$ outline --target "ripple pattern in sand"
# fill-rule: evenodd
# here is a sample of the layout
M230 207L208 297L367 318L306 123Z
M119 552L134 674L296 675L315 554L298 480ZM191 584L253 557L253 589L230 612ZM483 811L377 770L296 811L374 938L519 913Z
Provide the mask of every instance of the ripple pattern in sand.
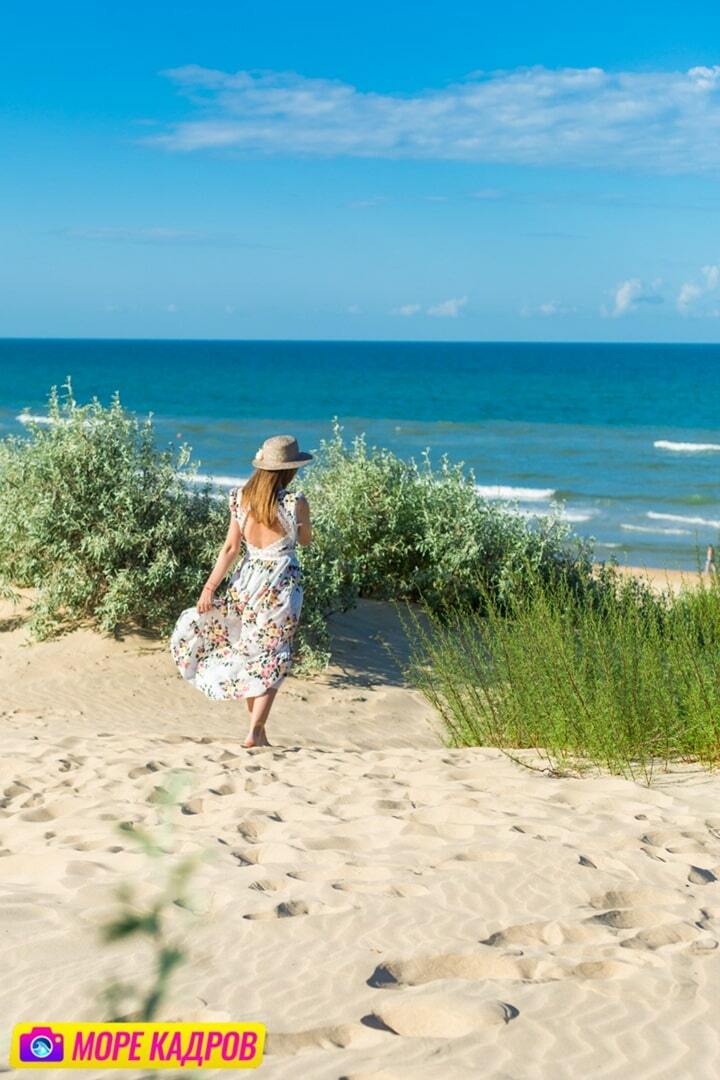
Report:
M667 1080L712 1076L720 1049L715 990L720 983L720 816L707 811L719 786L715 777L688 775L650 790L620 779L558 779L522 771L494 750L335 750L292 747L244 751L238 741L207 736L124 737L105 730L94 737L11 734L0 769L0 895L4 933L0 962L13 976L0 989L0 1011L5 1031L19 1018L80 1019L96 1015L96 990L111 968L141 964L141 954L110 956L95 945L95 928L112 906L112 886L129 877L149 895L157 884L144 859L117 828L118 822L156 826L162 787L171 770L184 770L190 782L175 816L175 841L183 851L213 851L197 878L197 918L177 925L193 958L174 983L171 1014L185 1018L262 1020L270 1030L264 1074L273 1080L302 1076L319 1080L457 1077L652 1077Z

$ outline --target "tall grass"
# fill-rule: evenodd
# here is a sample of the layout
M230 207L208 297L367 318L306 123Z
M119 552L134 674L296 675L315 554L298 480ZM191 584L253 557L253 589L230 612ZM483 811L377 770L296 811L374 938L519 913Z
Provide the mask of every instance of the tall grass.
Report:
M674 598L670 591L656 595L646 583L623 578L612 565L581 584L561 576L550 583L533 574L502 603L488 594L484 611L472 610L457 597L442 615L426 604L420 617L409 608L398 610L413 644L407 672L442 718L451 746L499 746L508 751L534 747L555 771L602 769L651 782L654 770L674 760L694 760L711 767L720 763L720 584L716 577Z

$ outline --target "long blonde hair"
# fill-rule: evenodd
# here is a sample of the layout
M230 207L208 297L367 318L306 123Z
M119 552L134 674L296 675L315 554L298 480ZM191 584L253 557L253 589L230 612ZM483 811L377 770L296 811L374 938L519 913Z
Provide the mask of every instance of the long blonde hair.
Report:
M278 492L288 486L294 477L297 469L274 470L256 469L251 477L243 486L241 492L241 505L248 508L257 522L271 528L277 524L277 514Z

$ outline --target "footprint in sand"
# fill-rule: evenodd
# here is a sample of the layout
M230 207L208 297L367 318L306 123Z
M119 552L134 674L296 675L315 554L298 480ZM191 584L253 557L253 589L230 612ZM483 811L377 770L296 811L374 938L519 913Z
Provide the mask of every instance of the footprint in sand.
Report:
M243 917L250 920L264 920L299 916L311 914L310 909L307 904L302 901L283 901L275 906L270 912L256 912L245 914Z
M683 897L671 891L640 886L636 888L613 890L598 895L590 899L589 903L591 907L598 909L624 909L637 907L644 908L675 906L683 902Z
M661 948L674 945L685 945L696 942L700 935L699 928L689 923L681 922L677 922L648 927L634 936L621 942L621 947L632 949L647 950L654 951ZM706 938L708 942L714 939Z
M574 976L582 978L603 979L621 977L629 974L635 969L628 964L615 961L584 961L574 965L564 966L552 959L503 956L492 955L493 949L489 948L487 953L448 954L402 961L385 962L378 965L368 981L368 985L377 988L416 986L438 980L451 979L481 980L502 979L530 982L546 982Z
M718 878L717 874L712 870L695 866L691 866L688 875L688 881L695 884L704 885L710 884L716 882Z
M260 823L251 821L246 821L239 824L235 827L238 833L247 843L257 843L266 827L264 823Z
M30 822L42 822L54 819L54 815L50 810L45 807L40 806L33 809L25 810L19 814L20 819Z
M208 789L210 793L219 796L225 796L235 794L236 790L235 785L229 782L225 782Z
M129 771L128 776L131 779L135 779L148 774L157 772L168 767L164 762L152 760L143 765L134 768Z
M587 922L604 925L613 929L633 929L656 925L664 916L663 910L656 908L629 907L620 909L611 909L600 914L588 917Z
M42 804L43 798L44 797L42 792L36 792L32 794L21 804L23 808L30 808Z
M29 786L21 781L15 781L3 790L3 795L9 800L25 794L31 790Z
M233 849L231 852L232 857L236 860L237 864L243 867L254 865L259 861L258 856L254 853L237 849Z
M550 946L554 947L566 944L584 944L607 941L607 935L601 927L572 925L551 921L513 925L494 933L487 938L482 940L481 944L497 947L522 945L530 947Z
M519 1010L511 1004L498 1000L475 1002L458 993L441 994L434 992L406 996L400 999L388 1000L362 1021L382 1028L396 1035L407 1037L448 1039L461 1038L485 1028L509 1023L519 1015Z

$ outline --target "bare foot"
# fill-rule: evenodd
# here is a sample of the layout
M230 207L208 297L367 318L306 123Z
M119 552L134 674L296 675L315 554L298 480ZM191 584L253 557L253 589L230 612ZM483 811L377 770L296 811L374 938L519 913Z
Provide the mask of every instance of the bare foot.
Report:
M268 740L265 731L264 725L257 725L252 728L247 738L243 744L245 748L251 748L271 745Z

